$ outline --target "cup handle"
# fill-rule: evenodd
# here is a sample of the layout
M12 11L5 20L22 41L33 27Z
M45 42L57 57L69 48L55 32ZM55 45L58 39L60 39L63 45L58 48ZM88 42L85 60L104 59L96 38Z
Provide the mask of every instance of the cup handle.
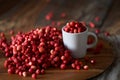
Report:
M98 39L95 33L91 32L88 32L88 36L90 36L90 35L94 37L95 41L91 44L87 45L87 49L88 48L94 47L97 43Z

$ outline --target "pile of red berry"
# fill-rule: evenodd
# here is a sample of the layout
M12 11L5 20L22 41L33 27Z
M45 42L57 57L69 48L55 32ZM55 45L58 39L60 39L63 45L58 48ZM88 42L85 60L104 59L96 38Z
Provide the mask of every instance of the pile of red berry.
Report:
M4 51L7 58L4 63L4 67L7 68L9 74L18 74L18 75L26 77L26 76L31 74L32 79L33 78L36 78L38 74L43 74L45 73L45 69L52 68L50 67L56 68L65 69L70 67L74 69L80 70L81 69L87 70L88 68L87 64L86 64L81 61L80 61L77 59L72 58L71 54L70 56L70 51L64 47L62 39L62 34L61 30L58 30L58 29L54 27L47 26L39 29L32 30L29 32L24 33L20 32L14 36L11 36L11 38L8 42L7 40L4 34L5 33L0 33L0 50ZM77 25L81 26L83 24L75 22L72 22L67 24ZM84 31L84 26L81 31L79 32ZM78 31L81 28L77 28ZM90 60L89 61L91 64ZM74 31L74 28L73 29Z
M72 21L68 23L64 26L64 31L71 33L77 33L84 32L86 29L86 27L83 23L79 22L75 21L77 22L74 21Z

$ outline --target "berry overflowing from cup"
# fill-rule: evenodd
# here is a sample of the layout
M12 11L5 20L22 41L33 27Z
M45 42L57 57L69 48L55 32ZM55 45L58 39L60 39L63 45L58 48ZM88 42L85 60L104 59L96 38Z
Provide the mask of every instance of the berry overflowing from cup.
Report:
M71 33L78 33L83 32L87 29L86 28L83 24L83 23L75 21L70 21L72 22L68 22L66 25L65 24L64 31Z
M70 50L71 52L72 57L77 58L83 58L86 54L87 51L85 51L89 48L91 48L95 46L97 42L97 37L95 33L89 31L87 26L82 23L83 22L72 21L70 22L69 22L62 28L62 32L63 42L66 48ZM88 38L89 40L88 36L92 36L94 38L94 42L90 44L87 44Z

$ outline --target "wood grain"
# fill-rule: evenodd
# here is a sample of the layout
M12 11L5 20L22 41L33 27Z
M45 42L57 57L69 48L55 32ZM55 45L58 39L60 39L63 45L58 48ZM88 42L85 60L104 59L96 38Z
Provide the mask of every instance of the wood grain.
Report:
M38 76L38 80L40 79L41 80L66 80L64 79L69 80L83 80L96 76L100 74L111 65L114 59L114 56L111 45L106 41L102 39L100 39L99 42L103 44L104 44L103 47L103 48L99 54L94 54L90 51L89 50L86 56L90 57L92 59L93 57L96 61L96 63L97 64L93 65L89 63L86 65L89 65L89 70L82 70L84 69L78 70L68 69L64 70L56 69L57 68L53 69L50 69L46 70L46 74L44 75L40 75ZM26 78L17 75L15 74L8 75L10 74L8 74L6 69L3 66L3 65L5 58L6 57L2 56L0 58L0 79L3 80L9 80L7 79L12 80L31 80L33 79L29 76L25 77ZM82 60L84 59L79 59Z
M0 32L4 32L8 35L10 30L15 30L16 34L19 31L28 31L34 28L46 25L51 25L52 21L53 22L57 23L59 21L63 24L60 26L62 26L67 22L72 20L76 20L80 21L83 20L88 22L91 21L96 23L94 24L97 24L97 27L102 25L110 7L113 0L99 0L101 1L95 0L69 0L71 1L65 0L50 0L50 2L46 2L49 0L19 0L21 1L15 0L12 2L8 0L4 0L0 0L0 3L4 3L4 5L0 5L1 6L5 7L4 8L0 7L1 8L0 13ZM112 49L110 45L106 46L108 44L106 40L105 42L103 39L103 43L105 43L106 49L104 46L104 49L100 52L103 54L97 55L96 55L95 59L100 59L96 61L100 64L96 64L96 66L92 67L92 65L88 71L89 72L81 70L79 71L70 70L66 70L64 74L63 71L58 72L58 70L56 70L52 73L51 70L48 70L47 74L43 76L39 76L39 79L45 80L49 80L45 77L48 76L52 79L50 80L56 79L58 80L57 76L58 77L62 77L59 79L63 80L70 78L73 80L81 80L92 77L102 72L112 63L113 59L114 55L113 57ZM112 33L118 32L116 33L119 33L120 32L118 28L119 24L120 26L118 19L119 21L119 13L114 11L120 10L119 9L119 5L118 1L116 6L112 8L112 11L109 16L113 16L109 18L108 17L108 22L106 22L103 28L104 31L106 26L111 26L111 27L111 28L106 29ZM9 80L7 79L16 80L24 80L31 79L31 77L24 78L16 75L8 75L6 70L2 66L4 58L2 57L0 57L1 60L0 65L1 65L0 70L0 80ZM54 11L54 17L52 20L48 21L45 20L45 15L51 11ZM60 18L60 14L64 11L67 15L68 16L64 18ZM94 18L99 15L100 19L99 23L98 23L94 21ZM50 77L52 76L48 73L51 73L56 77ZM92 57L93 57L89 51L88 55ZM118 18L117 19L113 21L114 18ZM60 74L61 75L56 75L56 73ZM5 1L9 2L7 3L5 3ZM113 28L112 28L113 25L115 25ZM117 25L116 23L117 20ZM86 74L88 75L83 75ZM113 30L114 28L114 32ZM70 72L70 76L69 74ZM64 79L63 78L64 75Z
M15 5L13 4L12 6L14 5L14 8L10 9L11 7L9 9L6 7L3 8L1 13L3 13L4 12L4 15L0 15L0 32L6 32L6 33L11 29L16 31L17 32L19 30L24 31L28 31L28 29L35 28L39 26L51 25L54 21L55 25L53 26L56 26L57 22L60 22L62 24L58 27L61 27L66 24L66 22L74 20L82 21L86 21L88 23L90 22L95 22L95 24L97 25L97 27L101 25L104 20L105 17L109 8L111 5L112 0L102 0L98 1L94 0L69 0L71 1L63 0L58 1L54 0L50 0L50 2L47 1L49 0L22 0L18 3L20 4ZM48 21L45 18L45 16L51 11L53 11L54 15L52 19ZM100 17L100 21L96 23L95 20L93 19L98 16ZM60 17L61 13L66 13L66 17L64 18L62 18ZM11 4L6 3L3 1L6 6L11 6ZM9 11L5 12L4 11L4 9L6 9ZM16 0L17 3L18 0ZM7 1L9 2L8 0ZM2 2L1 3L2 5ZM11 2L12 3L14 2Z
M1 15L7 12L21 1L19 0L20 1L16 0L11 1L9 0L0 0L0 9L1 7L0 11L0 15ZM9 4L9 5L8 6L8 4Z
M120 1L119 0L115 0L111 9L110 13L108 15L108 19L107 17L105 23L102 27L101 30L110 32L112 34L116 35L120 35L120 9L117 7L120 7L119 3L120 5Z

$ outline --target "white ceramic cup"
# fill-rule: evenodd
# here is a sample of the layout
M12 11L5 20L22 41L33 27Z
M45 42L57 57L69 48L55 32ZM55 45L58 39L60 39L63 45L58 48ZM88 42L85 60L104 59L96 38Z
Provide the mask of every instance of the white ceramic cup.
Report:
M71 51L71 55L75 58L82 58L86 55L87 49L88 48L94 47L96 44L98 39L97 38L96 34L92 32L89 32L87 26L86 29L84 32L76 33L71 33L64 31L64 26L62 29L63 42L66 47ZM88 45L87 43L88 37L89 35L90 37L90 35L94 37L94 39L95 39L93 43Z

